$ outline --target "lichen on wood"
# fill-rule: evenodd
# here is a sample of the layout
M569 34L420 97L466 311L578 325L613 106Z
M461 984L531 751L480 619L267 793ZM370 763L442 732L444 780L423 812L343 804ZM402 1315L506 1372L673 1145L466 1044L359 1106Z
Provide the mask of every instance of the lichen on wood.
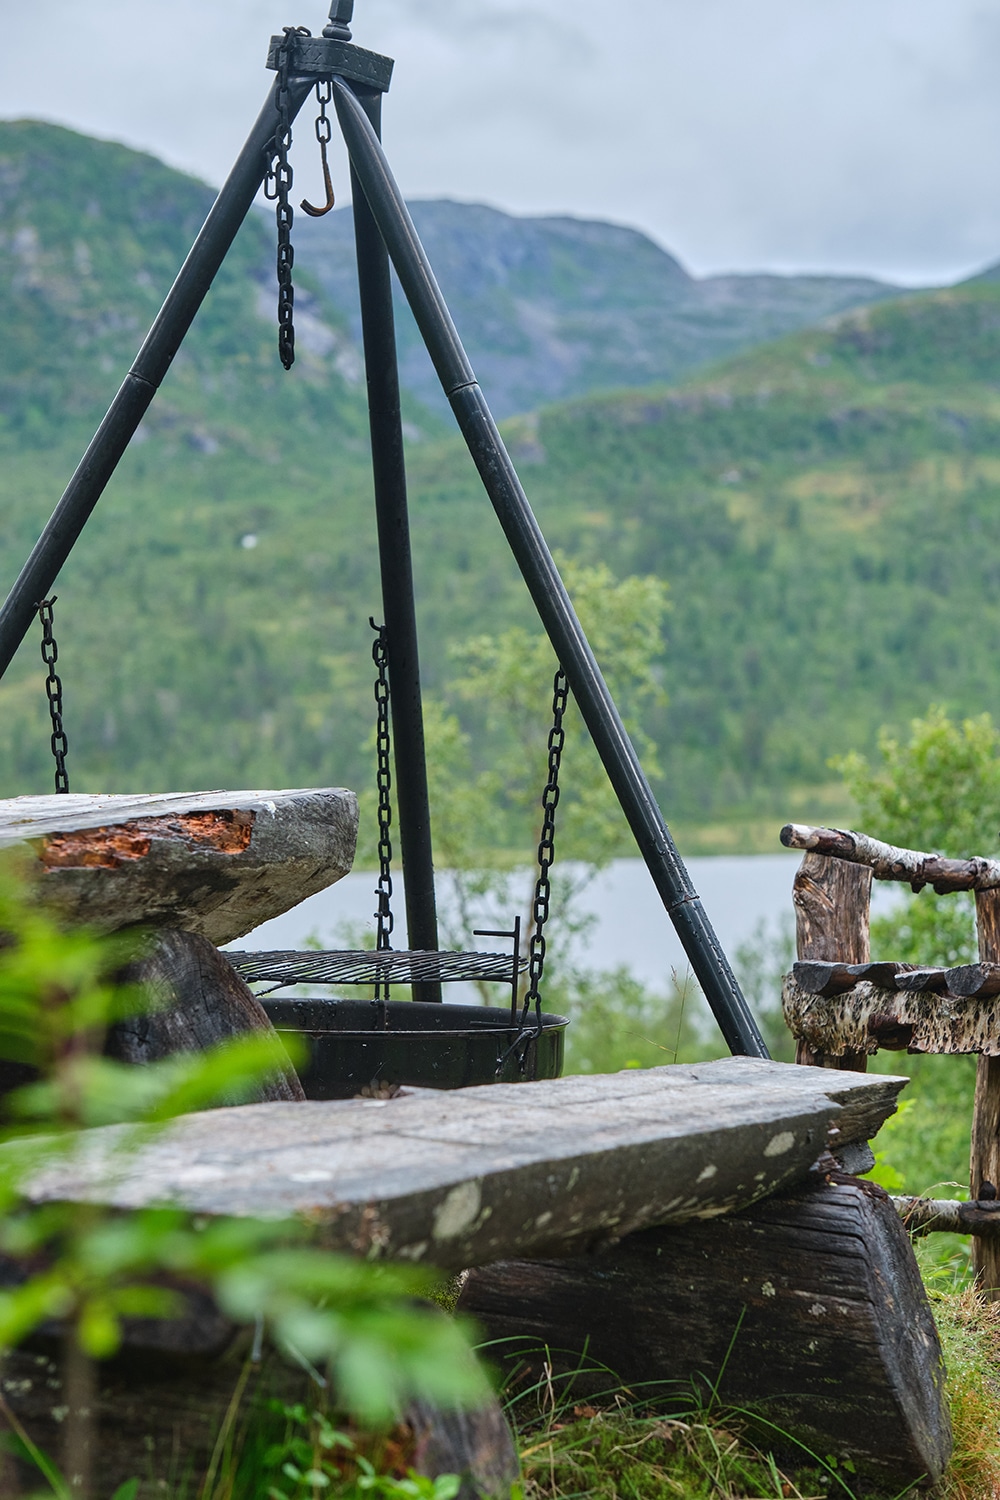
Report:
M812 1050L836 1056L860 1052L871 1055L880 1050L904 1050L914 1053L978 1054L1000 1058L1000 998L942 993L932 990L889 989L867 981L860 981L850 990L832 995L810 994L799 985L793 972L783 980L782 999L784 1016L791 1033Z

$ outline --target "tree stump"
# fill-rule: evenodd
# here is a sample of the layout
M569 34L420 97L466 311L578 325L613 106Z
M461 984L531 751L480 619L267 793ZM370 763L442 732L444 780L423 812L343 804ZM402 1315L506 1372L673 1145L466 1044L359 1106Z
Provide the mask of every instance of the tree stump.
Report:
M770 1441L786 1433L818 1454L850 1459L860 1471L895 1488L941 1475L950 1455L951 1435L943 1394L944 1373L938 1336L908 1239L886 1194L874 1186L832 1171L811 1186L706 1223L643 1230L600 1254L555 1261L509 1261L469 1272L458 1305L500 1343L489 1352L506 1363L526 1362L533 1379L546 1358L562 1373L603 1367L590 1378L578 1373L572 1387L583 1395L609 1388L609 1371L650 1404L676 1405L686 1392L755 1411L775 1426Z

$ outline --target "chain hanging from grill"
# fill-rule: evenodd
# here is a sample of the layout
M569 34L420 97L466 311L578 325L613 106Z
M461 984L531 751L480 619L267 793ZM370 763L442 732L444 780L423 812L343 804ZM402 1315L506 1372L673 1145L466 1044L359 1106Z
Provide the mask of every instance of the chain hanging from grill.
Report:
M294 213L290 199L293 173L288 154L292 143L289 73L291 38L296 35L310 35L308 28L285 26L278 54L276 97L279 119L274 138L274 152L265 175L264 186L265 197L276 203L278 307L278 346L280 361L287 371L295 361L293 319L294 291L292 276L294 257L291 235Z
M543 819L538 851L539 874L536 881L532 910L534 927L529 944L529 979L522 1016L522 1023L533 1005L535 1010L537 1030L541 1030L540 990L544 969L546 949L545 926L550 915L551 888L549 873L555 858L554 844L556 813L560 793L559 776L565 739L563 721L568 702L569 686L565 673L560 665L553 678L553 720L548 739L548 777L542 796Z
M371 649L376 669L374 693L377 708L376 737L379 840L378 845L379 875L376 891L378 906L375 916L377 923L377 951L390 949L394 920L391 908L392 886L391 868L392 854L391 831L391 743L389 713L388 646L386 625L378 626L372 617L369 624L377 633ZM389 999L388 978L376 982L375 999Z
M65 763L68 745L62 718L62 684L56 669L58 650L53 631L53 609L57 596L41 601L37 608L43 631L41 650L42 658L48 669L46 690L52 727L50 742L55 764L55 793L69 793L69 781Z

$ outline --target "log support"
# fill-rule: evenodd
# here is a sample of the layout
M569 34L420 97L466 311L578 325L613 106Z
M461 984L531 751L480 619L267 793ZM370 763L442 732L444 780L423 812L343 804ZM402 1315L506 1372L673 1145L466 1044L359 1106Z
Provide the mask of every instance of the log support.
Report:
M510 1261L470 1272L459 1302L498 1342L489 1353L507 1363L524 1362L526 1383L548 1358L582 1395L607 1388L615 1376L650 1402L676 1409L693 1387L727 1405L753 1409L780 1430L817 1453L851 1460L859 1471L895 1491L923 1479L937 1480L948 1461L952 1441L943 1388L944 1372L937 1333L905 1230L883 1190L833 1172L813 1186L707 1223L648 1229L597 1255L558 1261Z
M244 1445L265 1433L278 1445L285 1437L285 1423L275 1417L269 1403L312 1410L325 1406L328 1396L304 1371L265 1347L262 1358L253 1362L248 1334L224 1323L203 1293L199 1321L191 1324L192 1344L174 1329L173 1348L138 1320L126 1324L126 1343L120 1355L92 1369L93 1395L81 1418L92 1456L93 1495L109 1497L130 1479L139 1478L138 1500L152 1500L183 1485L185 1493L200 1494L223 1433L237 1456ZM409 1469L432 1478L456 1472L462 1481L457 1500L507 1500L520 1471L516 1447L499 1402L494 1398L472 1410L444 1411L422 1401L412 1402L388 1437L355 1434L358 1450L403 1475ZM6 1353L0 1372L0 1433L11 1428L11 1415L42 1451L58 1461L72 1413L58 1344L42 1340ZM42 1478L32 1464L4 1455L0 1476L4 1500L37 1495ZM224 1348L208 1349L199 1330L214 1319L222 1331Z
M177 1054L201 1052L246 1034L259 1031L274 1039L275 1071L259 1083L249 1097L244 1093L226 1103L305 1100L303 1088L262 1005L228 961L208 940L195 934L167 929L151 935L145 942L144 951L121 975L124 982L136 985L147 1001L147 1010L110 1028L105 1049L106 1055L136 1065L150 1064Z

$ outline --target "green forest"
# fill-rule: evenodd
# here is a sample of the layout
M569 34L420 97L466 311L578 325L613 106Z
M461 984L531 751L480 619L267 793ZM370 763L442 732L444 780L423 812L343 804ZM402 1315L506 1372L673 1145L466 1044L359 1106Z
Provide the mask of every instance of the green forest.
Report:
M686 848L771 847L781 820L846 815L831 757L873 748L880 725L901 726L936 701L957 713L995 711L994 633L1000 618L1000 286L988 279L868 306L709 368L683 385L600 392L506 421L503 429L549 543L578 565L605 564L617 579L653 575L669 590L657 675L664 691L645 705L643 727L657 748L657 791ZM369 616L380 614L363 385L347 324L304 272L299 284L300 360L287 376L274 353L271 237L263 220L250 219L163 388L57 585L56 623L75 791L370 783L372 708ZM12 272L0 285L7 338L0 353L0 527L5 591L46 519L133 354L211 199L210 190L139 153L25 122L1 127L0 178ZM458 713L476 759L496 752L485 705L453 692L469 638L535 627L534 612L467 455L437 417L406 398L413 536L424 678L429 695ZM47 791L50 779L40 640L28 640L0 688L2 795ZM548 672L538 682L538 721L547 719Z

